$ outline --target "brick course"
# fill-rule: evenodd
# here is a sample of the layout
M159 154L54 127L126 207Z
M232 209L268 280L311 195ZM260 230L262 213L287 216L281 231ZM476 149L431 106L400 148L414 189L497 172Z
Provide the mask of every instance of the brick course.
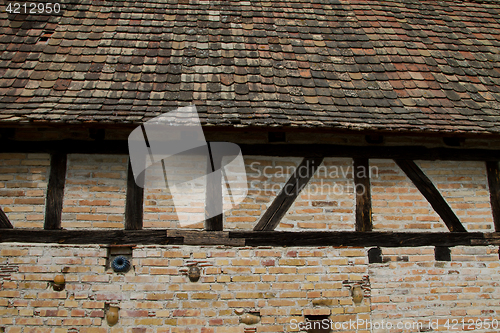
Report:
M46 190L50 167L50 156L46 154L1 153L0 156L0 205L10 220L14 227L21 227L42 228L44 221Z
M48 331L59 329L66 332L74 327L81 331L87 329L117 332L144 329L148 332L244 332L235 310L260 311L261 323L255 325L260 332L290 332L289 322L293 318L303 322L306 315L329 315L334 320L355 319L370 312L370 298L366 298L362 306L354 307L347 283L361 282L368 269L365 249L352 248L296 248L292 249L203 247L193 246L142 246L134 248L132 264L134 268L126 274L115 274L106 264L107 250L98 246L50 246L1 244L0 255L7 258L5 265L15 265L19 271L3 278L0 298L8 303L0 303L0 322L9 333L43 327ZM104 317L108 303L120 306L120 321L114 328L109 328ZM196 262L202 269L202 276L199 282L191 283L185 274L187 265ZM66 286L64 291L54 292L49 282L61 271L65 272ZM323 300L331 300L326 307ZM344 257L350 259L343 261L337 260Z
M126 185L127 156L81 155L69 155L62 222L63 228L123 228ZM351 158L327 158L283 218L277 230L354 230L354 209L355 203ZM374 229L389 231L447 231L446 226L418 190L392 160L374 160L369 161L373 170L371 179ZM485 168L483 162L468 162L418 161L421 168L434 183L469 231L493 231L493 226ZM0 166L1 176L0 204L16 227L43 227L45 197L50 161L47 154L5 154ZM301 160L300 158L279 158L247 156L245 160L247 171L248 196L241 204L225 213L225 229L251 229L264 213ZM203 212L203 202L175 208L171 193L163 188L146 188L144 203L144 228L170 228L181 227L178 222L177 215ZM186 226L195 229L203 229L203 221ZM224 203L226 207L230 202L227 196Z
M355 203L352 170L352 160L347 158L325 158L313 177L297 198L285 215L276 230L298 231L303 230L352 230L354 223L353 215ZM252 229L272 202L274 197L282 190L287 180L292 174L301 161L301 158L277 158L252 156L244 158L247 168L248 195L244 202L237 208L225 213L225 229Z
M461 161L462 162L450 161L441 161L427 162L421 161L418 163L439 190L450 206L468 231L473 231L490 232L494 230L491 207L489 202L490 197L486 172L485 163L481 162Z
M302 321L308 315L329 315L335 323L361 319L428 323L437 319L442 329L446 319L499 319L497 280L500 276L497 247L452 248L452 262L435 262L433 247L383 249L385 264L368 264L365 248L256 248L148 246L136 247L133 252L133 269L125 275L110 271L106 248L98 246L72 246L0 244L0 326L10 332L173 332L207 333L244 332L235 309L260 310L261 323L256 326L259 332L289 332L291 319ZM128 156L69 155L63 214L63 228L123 228ZM336 193L332 185L352 186L351 159L329 158L323 161L323 173L318 172L285 215L277 230L354 230L354 196L352 192ZM378 169L372 179L374 230L401 231L446 231L444 224L403 172L391 160L371 160L370 164ZM47 154L0 154L0 204L16 227L43 227L44 207L50 160ZM475 162L419 162L419 166L433 181L469 231L493 231L484 163ZM245 156L248 174L249 195L239 207L225 213L225 229L251 229L263 214L301 159ZM149 189L145 191L145 227L177 227L177 220L169 192ZM348 287L357 283L364 285L366 298L362 306L353 306ZM104 317L109 304L119 304L121 317L118 326L109 328ZM184 274L188 265L196 262L203 268L201 282L191 283ZM67 284L64 291L54 292L50 285L52 278L65 271ZM410 329L374 330L373 332L415 332ZM268 168L269 177L262 175L264 168ZM255 162L259 164L258 170L250 167ZM357 332L368 332L365 328L358 327ZM271 174L281 170L286 171L282 175ZM201 223L189 227L202 228ZM340 169L337 177L331 173Z
M382 248L384 264L367 264L366 248L272 248L268 247L246 248L183 246L141 246L134 248L132 258L133 269L125 274L114 273L107 263L107 249L96 245L91 246L33 245L1 244L0 249L1 262L0 269L9 268L10 275L0 275L0 325L9 333L35 330L46 332L96 331L103 332L181 332L200 333L243 332L245 325L241 324L235 310L260 311L261 321L255 325L259 332L293 332L291 321L303 322L308 315L326 315L335 323L364 320L374 325L390 322L395 326L399 323L439 323L441 331L454 331L443 328L447 320L500 320L498 301L500 269L497 247L460 247L452 248L452 262L436 262L433 258L433 248ZM364 287L365 298L361 306L353 306L349 286L360 284ZM108 327L105 316L109 304L120 307L120 321L112 328ZM189 264L198 263L202 270L200 282L190 282L185 273ZM52 291L51 280L64 271L66 282L65 290L58 292ZM411 329L374 329L373 332L417 332ZM362 333L371 331L362 325L352 330L333 330ZM492 332L496 330L482 330L475 328L479 332Z
M145 174L146 186L144 192L144 228L179 228L198 229L203 228L205 222L199 222L205 218L204 211L204 201L206 194L202 189L204 184L202 182L207 169L207 161L205 156L185 156L177 162L175 158L170 158L166 164L167 183L172 184L176 181L184 182L197 179L196 186L188 190L183 190L181 195L178 195L179 191L171 193L170 189L166 189L164 174L162 165L158 163L148 168ZM193 221L187 225L179 223L178 214L184 218L183 221ZM196 173L189 168L194 165L198 169ZM175 204L173 195L177 194ZM199 199L195 194L200 194Z
M452 262L433 261L433 247L411 248L382 248L382 254L387 262L383 264L370 264L368 269L372 288L371 311L372 321L389 321L395 325L399 322L422 323L424 328L428 328L430 323L438 323L439 331L458 331L444 326L449 319L449 323L473 320L485 322L500 321L500 316L498 302L500 288L497 282L500 277L500 265L498 261L498 248L490 246L486 247L458 247L452 248ZM475 327L471 329L464 329L478 332L494 332L498 329L482 329ZM410 329L401 329L393 332L416 332ZM372 332L387 332L387 330L375 330Z
M62 227L67 229L86 228L103 228L107 229L114 228L123 229L124 223L127 165L129 156L95 155L68 154L67 171L63 206Z
M429 231L448 231L446 225L411 181L393 161L375 159L370 161L370 165L378 169L379 177L371 179L374 230L385 231L412 231L416 232ZM471 162L417 161L417 163L438 189L468 231L494 231L485 166L484 162Z

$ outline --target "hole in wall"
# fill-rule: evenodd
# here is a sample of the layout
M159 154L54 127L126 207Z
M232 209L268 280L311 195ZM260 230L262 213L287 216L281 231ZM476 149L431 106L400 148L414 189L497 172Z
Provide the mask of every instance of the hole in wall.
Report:
M382 249L381 251L380 247L375 247L368 250L368 257L369 263L381 263L383 262L382 253Z
M306 322L310 322L310 324L306 324L306 325L309 329L306 330L306 332L311 333L327 333L331 332L330 326L330 319L328 315L305 315ZM325 327L328 326L327 328Z
M125 245L123 246L111 246L107 248L108 254L107 252L106 265L105 267L107 271L115 272L114 271L112 267L112 264L115 259L119 257L123 257L127 259L131 262L132 262L133 249L133 246L129 245ZM129 269L126 271L133 270L133 266L131 265ZM125 273L127 272L122 272Z
M435 260L438 261L451 261L451 251L449 247L443 246L436 246L434 250L435 256Z

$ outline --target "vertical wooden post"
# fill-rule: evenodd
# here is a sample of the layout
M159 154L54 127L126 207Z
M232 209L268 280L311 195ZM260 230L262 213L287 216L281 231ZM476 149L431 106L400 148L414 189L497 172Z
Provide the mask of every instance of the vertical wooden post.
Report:
M368 158L353 158L353 168L356 198L356 231L372 231L373 227L372 220L372 211L371 198L369 162Z
M207 142L209 157L207 171L206 203L205 211L206 215L205 226L205 230L210 231L223 231L223 214L212 215L222 210L223 203L222 182L222 175L221 166L222 162L221 157L213 153L209 142Z
M487 173L489 189L490 193L490 200L495 229L496 232L500 232L500 170L498 161L487 161L486 164Z
M125 218L125 230L141 230L143 227L143 209L144 189L136 184L134 177L130 160L128 164L127 181L127 191L126 195Z
M50 172L47 190L45 213L44 229L49 230L61 229L61 221L63 205L64 189L66 176L67 156L65 153L55 153L51 155Z

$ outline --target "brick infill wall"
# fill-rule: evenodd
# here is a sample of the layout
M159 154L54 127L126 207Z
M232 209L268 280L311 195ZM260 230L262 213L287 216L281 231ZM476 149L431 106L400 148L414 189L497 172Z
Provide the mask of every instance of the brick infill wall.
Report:
M452 262L435 262L432 247L414 248L382 249L384 263L369 265L366 248L272 248L177 246L142 246L133 248L131 253L132 269L126 273L115 273L109 266L115 248L92 246L1 244L0 249L0 326L8 332L85 332L218 333L243 332L253 327L259 332L298 332L298 328L290 323L303 323L306 319L327 318L343 332L419 332L411 329L396 329L397 323L422 323L423 327L435 322L440 325L439 331L448 331L445 326L447 320L500 321L499 291L500 266L496 247L452 248ZM355 285L362 286L365 297L361 305L355 307L349 288ZM109 306L118 306L120 318L114 327L107 325L106 314ZM201 268L201 280L192 283L186 275L187 268L195 263ZM67 278L64 291L55 292L52 287L54 276L62 273ZM241 313L259 314L260 323L249 325L240 323ZM353 329L342 329L340 324L351 322L366 323ZM377 329L377 325L390 322L395 329ZM493 332L497 330L482 330L476 327L475 332Z

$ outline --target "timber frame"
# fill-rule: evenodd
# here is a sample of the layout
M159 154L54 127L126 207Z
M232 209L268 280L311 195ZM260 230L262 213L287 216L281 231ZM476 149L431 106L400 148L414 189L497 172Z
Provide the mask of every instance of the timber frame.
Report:
M0 209L0 242L54 243L65 244L151 245L156 244L191 245L262 246L345 246L366 247L373 246L388 247L500 245L500 150L484 149L430 148L419 146L357 146L317 144L239 144L243 155L273 156L280 157L289 156L304 158L300 165L308 169L307 174L294 173L286 183L297 190L280 192L252 231L223 231L222 214L206 221L204 231L174 229L142 229L143 200L144 190L136 185L129 165L128 170L124 230L62 230L61 222L67 154L128 154L127 141L81 141L71 140L26 142L28 141L0 140L3 152L25 153L30 152L51 154L51 168L47 192L44 229L27 229L13 228L6 215ZM353 159L354 170L363 167L369 170L369 158L393 159L415 185L446 224L450 232L382 232L372 231L372 213L369 175L359 177L354 171L354 182L363 186L367 190L356 194L356 231L328 232L288 232L274 231L300 192L307 184L325 157L348 157ZM484 161L487 173L495 231L490 233L468 232L430 180L415 163L415 160Z

